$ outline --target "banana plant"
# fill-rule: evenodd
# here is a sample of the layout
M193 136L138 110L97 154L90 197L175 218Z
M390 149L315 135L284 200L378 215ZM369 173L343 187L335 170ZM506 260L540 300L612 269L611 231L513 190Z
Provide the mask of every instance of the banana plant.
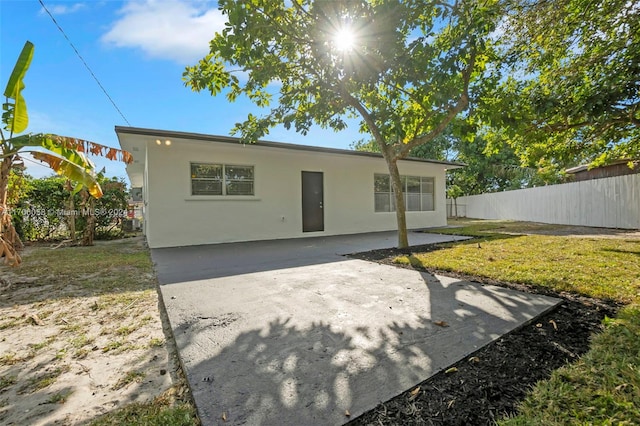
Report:
M8 182L11 169L17 162L21 161L21 155L28 153L34 158L41 161L58 174L64 176L73 181L77 190L85 186L92 197L99 198L103 195L96 176L94 165L86 155L102 156L108 159L130 163L134 160L130 153L82 139L43 133L35 134L25 133L29 122L26 104L21 92L25 88L24 79L34 54L34 45L27 40L20 54L8 81L4 94L6 100L3 104L2 122L4 128L0 130L0 200L0 259L4 258L6 264L16 266L22 262L18 252L23 245L13 226L7 203Z

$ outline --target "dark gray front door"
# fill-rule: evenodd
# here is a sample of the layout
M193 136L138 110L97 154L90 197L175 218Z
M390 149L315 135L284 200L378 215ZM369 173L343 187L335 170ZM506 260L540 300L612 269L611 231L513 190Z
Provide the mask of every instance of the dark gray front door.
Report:
M302 171L302 212L303 232L307 232L324 231L323 201L323 172L308 172Z

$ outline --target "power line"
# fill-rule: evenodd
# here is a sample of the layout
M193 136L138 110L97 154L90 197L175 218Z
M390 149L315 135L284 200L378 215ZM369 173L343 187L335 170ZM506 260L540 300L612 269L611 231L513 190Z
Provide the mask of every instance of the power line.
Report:
M52 20L58 29L62 34L76 54L105 95L119 114L127 124L127 125L131 127L131 125L110 95L108 93L97 77L72 42L51 13L47 8L42 0L38 0L41 5Z

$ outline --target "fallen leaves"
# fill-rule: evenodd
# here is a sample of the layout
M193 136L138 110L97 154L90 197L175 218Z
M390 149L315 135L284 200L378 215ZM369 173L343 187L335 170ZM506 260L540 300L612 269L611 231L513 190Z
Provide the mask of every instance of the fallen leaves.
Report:
M419 385L418 387L417 387L411 391L410 390L410 394L409 401L413 401L419 394L421 389Z
M554 322L556 321L552 319L548 321L553 327L555 331L558 331L558 327L556 322ZM536 326L538 328L542 328L543 326L543 324L541 323L537 323Z
M442 320L440 321L435 321L432 323L443 328L445 327L449 327L449 325L446 321L442 321Z
M28 320L34 325L43 326L45 325L45 322L39 318L39 317L37 314L33 313L28 316Z

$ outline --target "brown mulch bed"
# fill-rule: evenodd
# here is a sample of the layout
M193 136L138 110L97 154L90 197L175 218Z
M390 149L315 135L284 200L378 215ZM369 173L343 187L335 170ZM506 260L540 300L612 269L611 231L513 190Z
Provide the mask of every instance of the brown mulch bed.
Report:
M544 294L563 299L563 303L553 310L529 324L501 337L468 357L451 366L457 369L453 372L442 371L429 379L349 422L349 426L364 425L491 425L501 418L517 414L517 406L536 382L550 377L552 371L567 363L574 362L589 349L591 335L601 330L601 322L605 316L614 317L618 307L615 303L545 290ZM432 244L405 250L392 249L353 254L355 258L389 264L395 256L412 252L423 252L435 249ZM459 276L465 279L515 288L521 291L535 292L527 286L499 283L475 277Z

